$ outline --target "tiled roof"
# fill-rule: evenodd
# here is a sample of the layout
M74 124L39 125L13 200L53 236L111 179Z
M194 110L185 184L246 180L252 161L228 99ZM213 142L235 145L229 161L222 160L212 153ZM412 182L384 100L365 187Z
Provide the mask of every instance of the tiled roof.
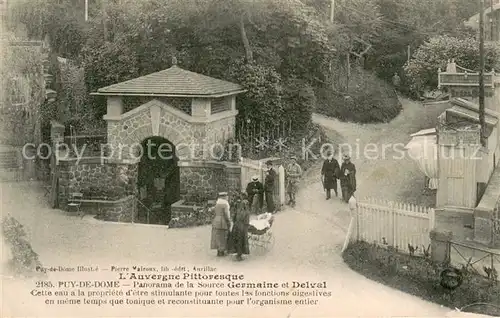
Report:
M115 84L99 89L96 94L112 94L114 93L124 95L130 94L134 95L138 94L153 95L167 95L208 96L242 91L243 89L240 85L222 80L210 77L182 69L175 65L168 69L123 82Z

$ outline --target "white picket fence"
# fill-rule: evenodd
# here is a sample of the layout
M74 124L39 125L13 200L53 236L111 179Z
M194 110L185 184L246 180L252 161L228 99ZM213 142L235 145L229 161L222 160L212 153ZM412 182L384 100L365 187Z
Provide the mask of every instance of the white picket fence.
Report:
M435 220L435 209L414 205L368 198L357 203L357 209L353 215L353 219L351 223L348 240L361 240L370 243L374 243L381 246L390 246L395 247L401 252L410 253L410 246L414 251L415 255L422 254L429 249L430 241L430 231L434 228Z
M241 158L240 164L241 166L241 188L244 192L247 186L247 185L251 180L253 176L258 176L260 181L264 183L266 172L266 167L265 162L268 160L274 158L269 158L261 160L254 160L246 158ZM279 166L275 167L278 177L275 183L275 192L274 190L275 202L281 204L285 204L285 173L284 169L282 165Z

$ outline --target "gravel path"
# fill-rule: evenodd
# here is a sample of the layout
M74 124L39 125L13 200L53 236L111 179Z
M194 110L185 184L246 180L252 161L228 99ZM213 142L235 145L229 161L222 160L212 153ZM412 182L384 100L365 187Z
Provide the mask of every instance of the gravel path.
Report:
M210 230L208 226L186 229L170 229L160 226L121 224L101 222L88 218L81 219L49 208L36 184L24 183L2 183L0 190L2 214L11 213L25 226L34 249L39 255L44 266L98 265L104 267L115 265L214 266L221 272L242 272L248 280L326 282L333 296L321 300L317 306L255 306L250 310L235 307L195 306L161 307L83 307L79 309L61 306L55 307L45 306L40 299L28 294L34 282L4 279L3 292L3 317L36 316L65 317L117 316L250 317L299 317L410 316L443 316L450 310L374 282L349 269L343 262L340 254L349 220L349 213L345 204L336 199L326 201L318 177L319 166L315 166L310 173L309 183L299 194L297 207L278 213L273 228L276 243L268 253L254 253L243 262L235 262L230 258L217 259L209 248ZM405 127L402 131L415 130L415 121L424 112L412 110L420 105L408 104L402 115L391 124L363 126L343 123L315 116L314 120L344 135L348 141L364 136L363 140L372 141L394 136L395 140L404 139L408 136L391 132L401 125ZM371 195L397 193L401 186L394 181L406 169L393 166L394 162L359 162L355 160L359 170L360 194ZM396 174L385 182L374 180L371 174L375 166L385 178L387 169ZM81 275L70 279L88 279L97 277ZM109 272L101 272L109 279Z
M424 107L421 103L401 99L403 109L399 116L389 123L362 125L342 122L316 114L313 117L314 121L326 128L333 130L344 136L352 151L352 160L357 169L358 190L356 194L358 198L372 197L427 206L434 206L435 198L424 193L424 176L419 170L415 162L408 157L403 150L404 146L411 140L409 135L423 129L435 127L438 115L444 111L446 104L437 105Z

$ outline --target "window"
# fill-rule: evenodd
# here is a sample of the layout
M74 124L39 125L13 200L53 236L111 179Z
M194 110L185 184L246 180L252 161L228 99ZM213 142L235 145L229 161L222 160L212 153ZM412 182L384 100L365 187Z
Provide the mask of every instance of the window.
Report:
M226 111L230 111L231 109L231 99L226 97L221 97L223 98L216 98L211 100L211 114L214 114Z

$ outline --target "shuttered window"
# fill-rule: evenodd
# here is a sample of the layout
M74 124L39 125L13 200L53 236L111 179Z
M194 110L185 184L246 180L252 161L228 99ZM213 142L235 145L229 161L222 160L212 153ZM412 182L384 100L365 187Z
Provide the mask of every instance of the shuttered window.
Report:
M215 98L211 100L211 114L214 114L226 111L230 111L231 109L231 99L226 97L221 97L223 98Z

